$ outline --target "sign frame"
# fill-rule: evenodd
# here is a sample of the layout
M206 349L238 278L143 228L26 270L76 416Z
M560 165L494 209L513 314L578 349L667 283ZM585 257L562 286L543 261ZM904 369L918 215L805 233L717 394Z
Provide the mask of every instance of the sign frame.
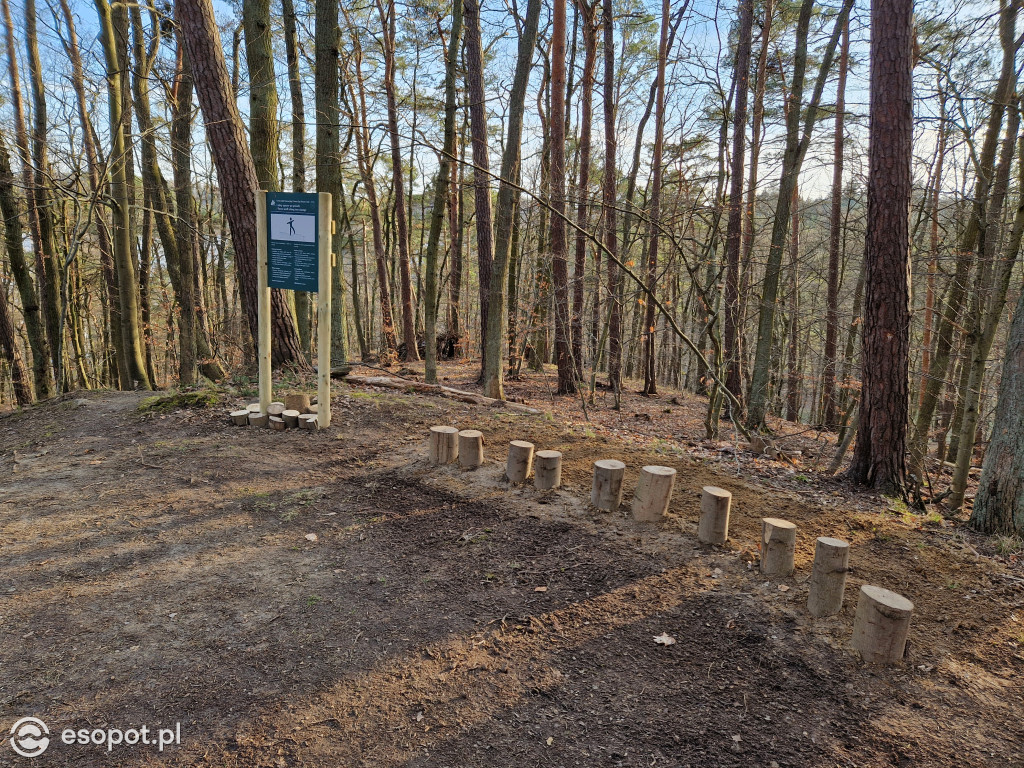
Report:
M319 428L328 428L331 423L331 297L333 257L330 247L334 226L332 218L332 194L315 192L316 208L315 238L317 257L317 380L318 388L317 423ZM272 398L271 337L270 233L268 215L268 191L258 190L256 195L258 331L257 335L260 413L266 413ZM293 193L270 193L278 200L287 200ZM297 198L308 198L313 196L306 193L294 193Z

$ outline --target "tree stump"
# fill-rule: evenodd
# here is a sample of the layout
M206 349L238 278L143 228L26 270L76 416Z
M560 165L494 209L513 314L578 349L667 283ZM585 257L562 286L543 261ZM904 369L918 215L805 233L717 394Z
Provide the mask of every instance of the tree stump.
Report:
M299 419L299 424L300 428L314 430L318 429L317 415L312 413L306 413L304 414L300 414Z
M871 663L893 663L899 661L904 655L913 607L913 603L901 595L877 586L863 585L860 590L853 630L853 647L860 652L864 661Z
M479 430L471 430L458 431L458 446L457 455L460 466L467 469L477 468L483 464L483 435Z
M660 520L667 512L670 503L676 477L676 470L669 467L651 465L642 467L640 478L632 502L632 511L634 519L638 521L653 522Z
M835 615L841 610L849 567L850 544L836 538L820 537L816 541L815 556L809 584L808 611L813 617L821 617Z
M518 440L514 440L509 443L509 449L506 470L506 478L513 483L520 483L525 482L529 475L532 467L535 445L529 442Z
M284 403L275 401L269 404L267 410L268 415L280 418L286 408Z
M308 394L290 394L285 396L285 401L286 410L296 410L302 413L310 413L310 398Z
M559 488L561 480L561 465L562 453L554 450L544 450L536 453L536 465L534 479L535 488L539 490L549 490Z
M233 423L236 425L243 426L248 423L248 418L249 412L247 408L243 410L232 411L230 415Z
M622 497L622 483L624 475L625 464L619 460L608 459L594 461L594 469L591 504L599 509L606 511L616 511L621 503Z
M284 419L278 416L269 416L269 424L271 428L278 431L282 431L286 429L287 425L284 420Z
M729 491L713 486L705 486L702 490L698 531L698 538L700 542L709 544L722 545L728 540L728 532L732 497Z
M794 559L796 532L796 526L791 522L775 518L762 518L762 539L760 569L761 573L768 576L788 576L794 572Z
M287 426L291 428L299 427L299 419L301 414L299 410L286 409L281 415Z
M458 429L450 426L431 426L430 431L428 448L430 464L449 464L458 458Z
M257 427L264 427L268 426L269 420L269 414L249 411L248 416L248 422L250 426Z

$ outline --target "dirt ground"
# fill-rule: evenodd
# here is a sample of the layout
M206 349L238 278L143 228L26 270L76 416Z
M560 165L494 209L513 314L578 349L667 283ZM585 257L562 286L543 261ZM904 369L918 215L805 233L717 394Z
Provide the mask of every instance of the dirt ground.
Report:
M331 430L277 432L230 426L226 411L253 398L230 390L215 407L161 411L141 394L104 392L73 396L0 418L0 730L29 715L49 724L52 745L38 759L19 758L4 740L0 766L489 766L1024 766L1024 568L1012 542L984 539L938 516L919 517L892 500L866 495L815 472L828 454L828 438L806 433L798 467L743 453L728 442L703 441L699 400L669 391L654 400L628 395L619 413L601 396L585 417L577 401L546 396L547 377L538 374L509 391L543 412L534 416L421 394L338 384ZM916 603L907 657L892 668L864 665L849 646L857 590L867 582L899 591ZM814 538L841 537L853 545L845 607L836 618L811 619L805 609ZM503 479L506 441L518 438L564 452L563 488L545 494ZM425 436L432 423L483 430L488 462L475 472L427 464ZM654 463L679 469L671 513L658 525L632 522L628 502L641 466ZM761 517L783 517L799 525L794 577L768 581L755 568ZM59 738L63 729L171 728L180 722L180 746L66 746ZM710 483L734 492L730 543L717 549L695 541L700 488ZM616 514L588 507L591 463L601 457L626 461L626 501ZM471 387L469 368L450 368L446 384Z

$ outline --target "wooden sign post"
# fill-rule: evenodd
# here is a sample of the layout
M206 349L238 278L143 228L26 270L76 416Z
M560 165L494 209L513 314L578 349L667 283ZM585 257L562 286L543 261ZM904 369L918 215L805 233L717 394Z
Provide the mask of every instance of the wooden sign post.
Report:
M259 368L259 404L261 413L266 413L272 399L271 356L271 288L306 291L318 294L317 310L318 390L317 427L329 428L331 420L330 396L331 346L331 294L333 257L330 246L333 223L331 216L331 193L270 193L260 190L257 194L258 358Z

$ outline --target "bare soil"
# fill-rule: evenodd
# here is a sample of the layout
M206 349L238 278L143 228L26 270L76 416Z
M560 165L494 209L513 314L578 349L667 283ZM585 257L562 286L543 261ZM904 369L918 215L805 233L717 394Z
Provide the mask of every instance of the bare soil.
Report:
M95 766L509 766L1024 766L1021 673L1024 669L1024 572L1012 548L816 474L814 452L827 453L828 437L805 436L803 467L774 461L702 439L699 400L671 392L656 400L627 396L619 413L600 400L584 416L578 400L548 398L546 376L535 374L510 392L545 412L535 416L392 390L338 385L331 430L275 432L230 426L225 413L247 399L236 392L211 409L153 410L141 394L102 392L47 403L0 419L0 729L30 714L47 721L54 741L44 755L31 761L0 745L0 765ZM857 589L868 582L906 594L916 605L907 657L894 667L864 666L849 646ZM626 461L628 491L646 463L680 470L671 514L660 524L633 523L626 501L618 514L599 513L587 506L592 461L602 457ZM842 614L815 621L804 610L814 539L823 534L851 541L853 569ZM510 485L503 479L504 444L515 437L564 452L563 488L549 494ZM483 430L489 462L473 472L427 464L424 437L431 423ZM767 582L755 568L761 516L785 517L799 525L796 575ZM154 746L66 746L58 740L61 729L164 727L181 722L182 743L159 753ZM734 492L731 541L721 549L695 541L700 488L713 483ZM448 384L471 387L471 369L451 367Z

